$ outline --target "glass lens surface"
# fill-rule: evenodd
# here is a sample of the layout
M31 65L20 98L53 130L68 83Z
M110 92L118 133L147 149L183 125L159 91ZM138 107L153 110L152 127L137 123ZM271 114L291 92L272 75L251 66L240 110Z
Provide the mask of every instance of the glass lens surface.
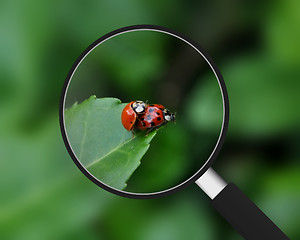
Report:
M78 162L86 172L102 184L117 191L138 194L148 194L166 191L177 187L186 182L197 173L210 158L217 145L223 124L223 103L222 94L218 80L212 68L204 57L190 44L176 36L161 31L149 30L138 30L125 32L109 37L97 45L81 58L71 75L66 89L64 101L64 124L68 142ZM144 101L145 107L140 114L132 105L128 107L134 116L123 116L132 128L132 132L125 129L121 120L122 111L127 104L137 100ZM153 129L140 129L144 125L150 124Z

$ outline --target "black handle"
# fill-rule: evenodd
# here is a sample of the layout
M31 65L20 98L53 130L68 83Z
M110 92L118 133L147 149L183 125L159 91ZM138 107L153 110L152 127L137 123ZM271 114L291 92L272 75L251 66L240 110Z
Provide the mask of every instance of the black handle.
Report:
M232 183L230 183L213 199L212 203L213 207L247 240L281 240L290 239L251 201L247 197L237 186Z

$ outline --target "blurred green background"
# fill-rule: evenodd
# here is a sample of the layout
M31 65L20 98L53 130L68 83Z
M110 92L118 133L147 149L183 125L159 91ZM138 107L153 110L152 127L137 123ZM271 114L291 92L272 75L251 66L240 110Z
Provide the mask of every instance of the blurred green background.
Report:
M0 2L1 53L0 58L0 143L1 164L0 239L177 239L242 239L210 206L210 199L194 184L184 190L163 198L148 200L132 200L112 195L93 184L78 170L66 152L60 133L58 121L58 107L60 94L64 80L73 62L90 43L111 30L129 25L145 23L163 25L178 31L192 38L207 50L220 68L227 85L230 103L230 122L228 134L223 148L214 167L226 180L235 182L259 207L293 239L300 238L299 222L300 218L300 139L299 82L300 66L300 2L295 0L255 2L221 1L200 2L166 1L160 2L131 0L126 2L102 1L75 2L71 1L5 1ZM179 150L185 155L186 148L183 143ZM190 63L188 73L196 67ZM188 90L188 86L182 86L183 91ZM199 128L206 126L206 119Z

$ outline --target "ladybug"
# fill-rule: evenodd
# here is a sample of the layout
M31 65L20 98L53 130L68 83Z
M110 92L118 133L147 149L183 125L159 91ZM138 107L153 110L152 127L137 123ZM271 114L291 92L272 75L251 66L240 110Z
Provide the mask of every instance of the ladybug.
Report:
M148 133L152 130L170 121L175 121L175 114L172 113L162 105L156 104L150 104L152 105L147 105L146 109L144 113L139 115L136 121L136 128L142 130L147 130L147 134Z
M146 104L142 101L133 101L129 103L124 107L124 108L121 115L121 120L123 125L126 130L130 131L134 128L138 114L142 114L145 112L146 108Z

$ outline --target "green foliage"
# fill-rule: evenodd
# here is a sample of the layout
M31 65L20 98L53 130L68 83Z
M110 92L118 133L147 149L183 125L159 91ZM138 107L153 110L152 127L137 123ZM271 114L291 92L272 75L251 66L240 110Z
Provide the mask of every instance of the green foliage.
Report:
M230 116L229 131L223 148L214 166L226 180L235 182L292 239L300 239L299 221L300 217L299 164L300 155L299 126L300 53L299 48L299 0L277 1L273 4L250 2L198 1L159 1L160 9L151 1L73 1L2 1L0 12L1 42L0 67L0 190L0 239L15 240L81 239L144 240L156 238L161 239L242 239L230 226L209 207L209 200L195 185L165 198L139 201L115 196L99 188L88 180L74 165L65 148L59 131L58 116L58 103L62 85L68 71L79 54L93 41L113 29L139 23L149 23L167 26L186 35L200 44L213 57L225 79L230 99ZM128 190L132 181L136 184L144 184L147 178L156 186L185 170L182 160L198 157L198 151L190 151L190 146L203 147L202 142L196 143L180 122L179 117L191 119L186 125L194 131L211 131L217 118L209 114L217 102L210 102L203 87L197 83L207 76L207 72L201 70L191 57L183 52L176 54L177 46L168 42L154 41L150 38L138 40L134 37L128 46L117 44L108 51L100 53L104 60L100 62L97 56L83 74L85 86L69 98L69 106L94 94L98 96L116 96L127 101L131 99L152 99L159 96L163 86L175 88L184 99L177 100L183 105L178 110L178 125L166 128L153 139L150 150L144 156L142 166L135 171L134 176L142 169L137 182L132 175L128 183ZM188 87L189 80L186 75L200 73L193 90ZM200 112L197 106L206 99L205 107ZM176 82L174 78L181 74L184 80ZM93 92L85 96L88 86ZM158 171L153 174L149 171L152 167ZM187 109L187 115L182 114L182 108ZM103 79L109 79L107 84L103 85ZM146 92L151 85L156 87ZM163 161L166 167L160 170ZM195 116L202 118L199 122ZM203 143L207 140L204 134Z
M86 180L85 176L78 170L66 152L59 129L57 117L52 117L40 127L36 127L36 132L28 134L16 133L9 135L5 135L5 140L2 134L0 138L1 146L1 163L3 167L0 170L1 179L0 188L2 192L0 200L0 239L18 240L19 239L81 239L86 237L90 240L95 231L90 228L85 230L84 237L82 235L82 223L91 221L94 217L95 212L102 212L107 207L109 203L113 203L113 195L101 190L94 184ZM101 204L98 203L101 198Z
M92 96L80 104L74 104L65 114L65 121L67 134L70 144L78 159L85 167L92 174L101 181L110 186L119 189L125 189L127 181L140 164L141 159L148 149L150 143L157 131L152 131L146 137L144 132L136 133L135 137L122 126L121 119L121 113L126 104L115 98L105 98L97 99L96 96Z

